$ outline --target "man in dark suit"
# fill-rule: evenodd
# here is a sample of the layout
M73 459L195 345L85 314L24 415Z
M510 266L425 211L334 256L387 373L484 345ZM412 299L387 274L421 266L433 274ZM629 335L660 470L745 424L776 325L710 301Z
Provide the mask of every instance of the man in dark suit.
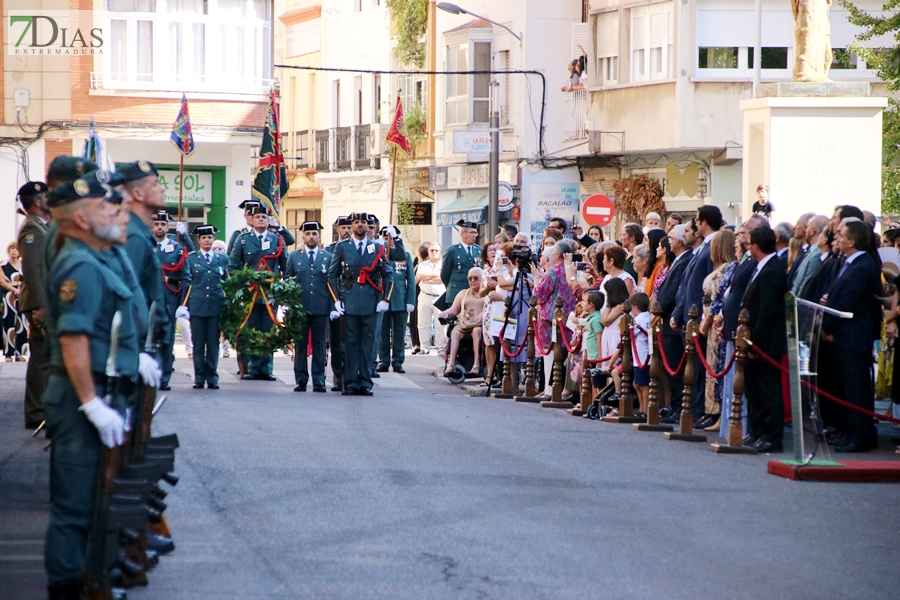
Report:
M278 273L284 273L287 261L284 237L268 231L269 216L266 208L261 205L256 205L251 208L254 218L254 229L237 237L229 259L228 269L230 273L245 267L258 270L266 270ZM272 354L265 356L246 356L246 367L243 379L273 381L277 380L272 373ZM260 296L256 301L246 324L248 328L263 332L269 331L274 324L267 310L264 299Z
M798 219L794 227L794 237L800 240L801 246L797 255L788 272L788 285L790 290L792 288L800 266L804 261L811 246L815 244L815 240L810 243L808 239L808 226L812 218L816 216L815 213L804 213Z
M870 225L860 221L852 221L844 224L835 235L837 244L846 259L823 300L829 308L854 314L850 320L826 314L822 323L823 338L835 356L840 376L837 382L838 397L869 411L874 411L874 390L872 376L872 347L880 332L882 311L877 299L881 293L880 266L875 258L865 250L870 247L872 233ZM840 417L836 423L843 436L835 449L839 452L862 452L877 448L877 433L872 418L856 411L841 408L835 413Z
M703 238L701 245L695 248L693 256L686 270L673 315L675 325L682 329L689 319L688 313L691 307L695 306L702 311L703 292L703 281L713 270L713 264L710 254L710 243L724 223L720 209L712 205L705 205L698 208L697 216L693 219L695 231ZM694 369L695 379L693 383L692 413L695 427L702 429L712 424L718 417L705 414L705 388L706 374L698 353ZM701 352L705 355L707 338L700 335Z
M682 334L671 327L671 319L676 303L676 295L693 252L685 240L686 225L677 225L668 234L671 251L675 254L675 259L669 269L665 279L658 291L657 299L663 311L662 349L670 366L674 366L680 363L684 350L684 338ZM670 395L670 402L671 414L664 419L673 423L677 421L682 399L683 387L683 371L674 376L668 376Z
M786 352L786 341L784 297L787 292L787 278L785 270L775 254L776 233L768 227L756 227L750 231L750 255L758 263L744 295L743 308L749 312L748 326L751 340L756 348L779 363ZM749 437L743 444L754 446L762 453L783 452L784 406L781 372L764 360L751 354L751 360L746 361L745 390L748 402L748 421Z
M774 229L776 236L776 257L783 266L787 274L787 266L790 240L794 237L794 228L788 222L781 222L776 225Z

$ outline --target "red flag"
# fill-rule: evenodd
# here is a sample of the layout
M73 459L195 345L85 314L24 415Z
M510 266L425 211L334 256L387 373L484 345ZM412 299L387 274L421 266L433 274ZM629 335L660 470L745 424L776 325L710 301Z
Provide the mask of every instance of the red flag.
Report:
M398 95L397 100L394 118L386 137L387 142L393 144L402 150L409 156L412 152L410 141L406 129L402 103Z

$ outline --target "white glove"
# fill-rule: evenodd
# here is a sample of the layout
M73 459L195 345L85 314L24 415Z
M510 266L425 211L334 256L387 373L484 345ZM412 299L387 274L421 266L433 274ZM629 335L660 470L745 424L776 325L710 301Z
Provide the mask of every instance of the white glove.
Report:
M268 227L279 227L279 225L275 219L271 214L268 218Z
M415 308L415 306L411 304L406 304L406 309L407 313L411 313L414 312Z
M126 433L132 431L131 424L132 410L130 407L126 407L126 413L124 419L124 430Z
M333 321L339 319L342 315L340 312L336 311L331 311L330 315L329 316L331 321Z
M376 312L379 313L383 313L389 310L390 306L388 302L386 301L380 301L377 306L376 308Z
M183 318L190 321L190 315L189 310L187 306L179 306L176 310L175 314L176 318Z
M144 353L140 353L139 358L139 364L138 371L145 385L149 386L153 388L157 388L160 382L162 373L161 369L158 363L150 354Z
M385 227L385 231L392 239L396 240L399 236L399 230L393 225L388 225Z
M180 234L187 236L187 228L186 223L180 221L176 223L176 231Z
M99 395L87 403L82 405L80 409L88 419L97 429L103 444L109 448L113 448L122 444L124 440L124 421L120 414L103 402Z
M338 301L334 303L335 309L335 313L336 311L339 315L343 315L345 311L344 307L344 303L342 301Z

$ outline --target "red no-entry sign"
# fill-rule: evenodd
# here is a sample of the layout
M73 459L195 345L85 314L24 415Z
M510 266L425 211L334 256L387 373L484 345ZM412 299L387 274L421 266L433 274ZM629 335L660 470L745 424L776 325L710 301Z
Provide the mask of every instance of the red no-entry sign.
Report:
M582 203L581 214L584 221L588 226L594 225L605 226L612 221L614 214L614 201L607 196L599 194L594 194L585 199Z

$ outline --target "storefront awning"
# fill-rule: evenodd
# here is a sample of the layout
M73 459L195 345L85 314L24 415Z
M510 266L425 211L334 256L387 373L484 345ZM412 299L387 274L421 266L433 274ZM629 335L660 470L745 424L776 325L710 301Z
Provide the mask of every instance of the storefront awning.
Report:
M487 205L489 201L489 195L481 193L474 194L464 194L459 197L448 205L437 212L437 226L443 227L452 226L460 220L471 221L477 223L484 223L484 209Z

